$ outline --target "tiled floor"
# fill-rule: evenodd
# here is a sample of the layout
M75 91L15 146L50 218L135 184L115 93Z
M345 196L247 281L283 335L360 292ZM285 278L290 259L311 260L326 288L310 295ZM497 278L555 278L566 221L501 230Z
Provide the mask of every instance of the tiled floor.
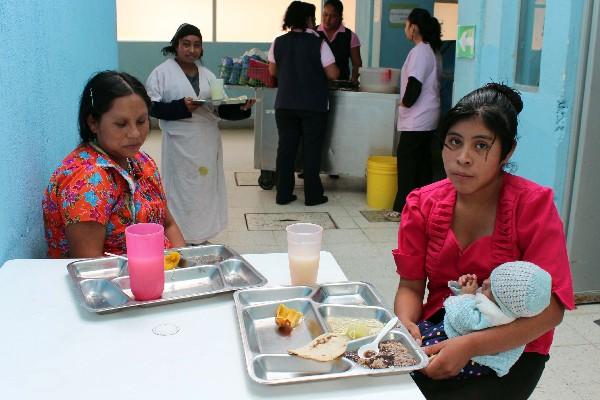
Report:
M229 224L227 229L211 241L218 243L225 243L241 253L286 252L286 239L284 231L248 231L244 213L309 212L328 212L338 228L325 231L323 249L331 252L349 279L368 281L375 285L391 306L398 281L391 253L396 243L397 223L385 222L369 223L359 211L369 209L366 204L364 179L352 178L330 179L324 175L323 180L329 202L315 207L304 207L302 190L297 190L298 200L286 206L275 205L275 191L266 191L257 186L235 186L234 172L253 172L253 136L251 130L223 130L225 171L228 187ZM554 399L600 399L600 326L592 321L600 319L600 304L579 306L577 310L567 313L561 325L557 328L549 362L538 386L532 397L537 400ZM144 148L160 163L160 131L152 131Z

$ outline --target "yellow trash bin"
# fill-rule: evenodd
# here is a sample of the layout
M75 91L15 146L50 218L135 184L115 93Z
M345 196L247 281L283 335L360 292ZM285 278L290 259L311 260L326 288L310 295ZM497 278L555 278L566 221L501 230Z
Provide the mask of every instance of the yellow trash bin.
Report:
M397 174L396 157L392 156L370 156L367 162L367 205L372 208L379 209L392 209L397 190Z

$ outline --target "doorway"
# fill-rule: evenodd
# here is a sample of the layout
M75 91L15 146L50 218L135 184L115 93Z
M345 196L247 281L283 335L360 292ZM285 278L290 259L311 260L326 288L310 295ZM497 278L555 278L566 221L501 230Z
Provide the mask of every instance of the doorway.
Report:
M566 195L565 202L566 206L567 238L577 304L600 302L600 276L599 259L597 250L600 243L600 181L597 176L600 163L600 115L597 111L597 106L600 102L600 4L596 2L587 2L587 9L583 13L587 18L583 25L583 39L589 33L589 41L581 40L589 45L580 52L584 58L587 53L587 62L582 62L585 66L581 74L581 86L579 91L581 99L580 112L581 117L578 126L574 127L571 161L571 178L566 180L572 182L571 190L565 190ZM579 114L574 109L574 115Z

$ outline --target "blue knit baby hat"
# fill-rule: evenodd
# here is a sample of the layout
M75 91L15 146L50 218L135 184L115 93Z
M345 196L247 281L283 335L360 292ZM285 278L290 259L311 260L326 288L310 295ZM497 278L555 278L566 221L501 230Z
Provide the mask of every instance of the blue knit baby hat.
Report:
M515 261L502 264L493 270L490 276L491 291L497 304L505 314L514 318L535 316L544 310L550 303L552 279L549 273L532 263L524 261Z

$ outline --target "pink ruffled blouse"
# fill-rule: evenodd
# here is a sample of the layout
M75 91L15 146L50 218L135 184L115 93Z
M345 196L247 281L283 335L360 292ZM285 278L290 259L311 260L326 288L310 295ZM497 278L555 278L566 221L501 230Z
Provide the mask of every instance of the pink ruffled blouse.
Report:
M522 260L532 262L549 272L552 277L552 291L567 309L574 309L574 297L570 267L566 247L566 241L562 223L553 201L553 191L523 178L504 173L493 234L475 240L466 248L462 249L451 228L456 196L456 192L451 182L446 179L413 191L407 198L398 235L398 248L392 251L400 278L411 280L427 279L428 297L423 307L422 319L428 319L442 307L445 299L451 294L446 283L468 273L476 274L480 283L487 278L496 266L509 261ZM527 345L525 351L548 354L552 342L554 329L552 329Z

